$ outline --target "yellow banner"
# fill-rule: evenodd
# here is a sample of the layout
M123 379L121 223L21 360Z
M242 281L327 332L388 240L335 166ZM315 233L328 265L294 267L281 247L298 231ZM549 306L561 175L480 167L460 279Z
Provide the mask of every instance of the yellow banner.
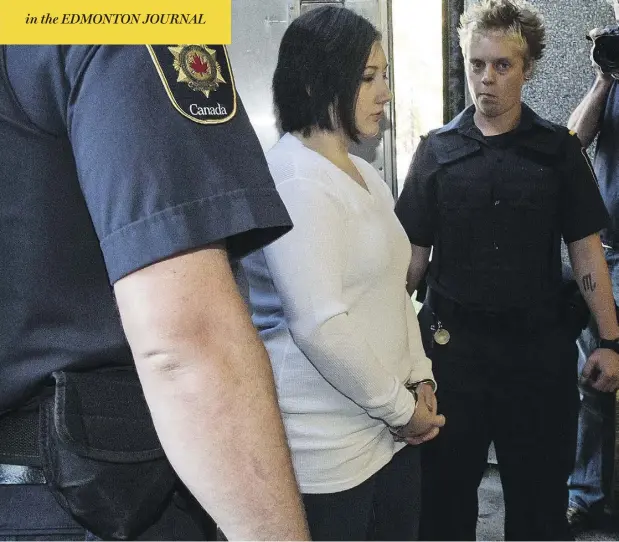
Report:
M231 0L184 0L177 2L161 0L15 0L10 2L2 2L0 9L0 43L5 44L145 44L196 43L229 44L231 40Z

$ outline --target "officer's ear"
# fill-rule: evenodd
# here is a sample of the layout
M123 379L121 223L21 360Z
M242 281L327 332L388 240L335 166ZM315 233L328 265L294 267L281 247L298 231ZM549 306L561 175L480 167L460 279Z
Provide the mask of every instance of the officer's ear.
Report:
M526 82L530 81L532 79L535 66L535 64L533 60L529 60L525 59L524 70L524 78Z

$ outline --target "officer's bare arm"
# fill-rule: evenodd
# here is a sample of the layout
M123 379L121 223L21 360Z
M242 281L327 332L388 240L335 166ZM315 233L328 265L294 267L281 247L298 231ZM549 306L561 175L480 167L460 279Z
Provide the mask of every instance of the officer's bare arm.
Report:
M576 132L580 140L583 147L587 148L592 142L599 131L606 100L613 80L610 76L599 73L597 76L593 85L580 103L571 115L567 124L568 128Z
M115 293L123 324L160 439L171 462L185 483L230 539L275 540L301 540L309 537L277 403L269 358L255 331L233 279L225 248L213 246L156 263L119 280L115 285Z
M615 339L619 336L619 328L616 317L611 281L605 260L599 234L593 234L583 239L570 243L568 249L575 279L578 281L579 287L597 323L602 338Z
M407 282L406 287L408 294L412 296L418 285L425 273L429 261L431 249L430 247L422 247L411 243L412 254L407 274Z

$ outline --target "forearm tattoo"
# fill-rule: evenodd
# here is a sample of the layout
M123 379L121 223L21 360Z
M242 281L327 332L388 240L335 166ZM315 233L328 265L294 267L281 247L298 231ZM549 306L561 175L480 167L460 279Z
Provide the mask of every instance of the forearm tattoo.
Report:
M588 274L583 276L582 280L583 290L586 291L591 291L591 292L595 291L597 284L593 279L593 277L591 273Z

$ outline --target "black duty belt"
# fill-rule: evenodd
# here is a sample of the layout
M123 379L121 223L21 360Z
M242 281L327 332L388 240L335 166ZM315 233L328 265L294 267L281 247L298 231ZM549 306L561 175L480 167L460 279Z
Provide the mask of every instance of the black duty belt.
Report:
M429 289L425 301L428 305L440 318L450 321L454 321L466 327L484 327L492 329L511 330L532 330L540 326L547 326L557 324L560 320L559 308L551 301L548 306L538 306L523 308L512 308L504 310L497 310L466 306L450 299L440 294L433 289Z
M44 484L46 482L41 465L39 446L39 409L34 407L8 413L0 416L0 485Z

